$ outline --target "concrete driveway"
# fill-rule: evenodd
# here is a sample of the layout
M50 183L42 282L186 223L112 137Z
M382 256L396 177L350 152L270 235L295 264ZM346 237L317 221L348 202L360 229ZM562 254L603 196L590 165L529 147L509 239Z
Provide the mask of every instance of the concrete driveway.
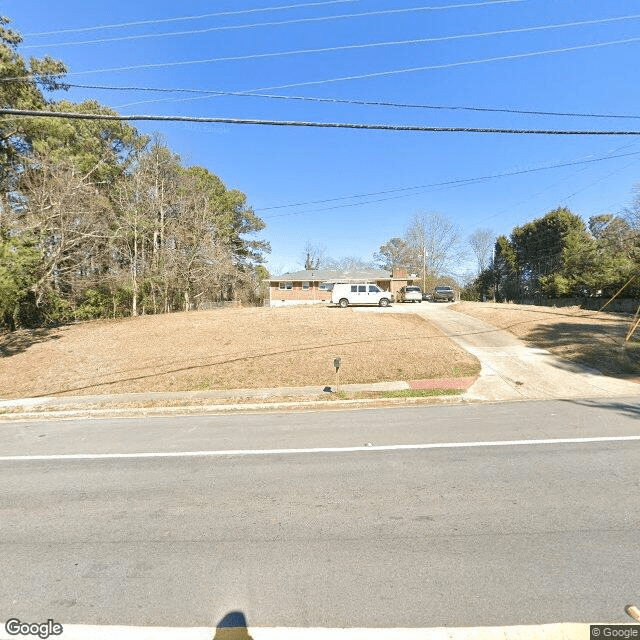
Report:
M482 366L480 378L465 393L464 398L491 401L525 399L549 399L622 396L636 395L640 393L640 384L605 376L595 370L561 360L544 349L532 347L508 333L473 317L451 310L449 303L423 303L419 304L397 303L386 309L369 308L384 313L413 313L426 317L464 349L476 356L480 361Z

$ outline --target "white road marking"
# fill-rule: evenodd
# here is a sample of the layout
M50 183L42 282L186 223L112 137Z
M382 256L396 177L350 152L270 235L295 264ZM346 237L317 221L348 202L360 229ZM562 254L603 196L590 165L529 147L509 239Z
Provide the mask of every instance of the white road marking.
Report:
M333 453L367 452L444 449L493 447L599 443L614 442L627 442L640 441L640 435L612 436L573 438L560 438L525 440L514 440L434 443L394 445L373 445L342 447L251 449L163 452L71 454L28 455L0 456L1 462L24 461L87 460L165 458L198 457L258 456Z

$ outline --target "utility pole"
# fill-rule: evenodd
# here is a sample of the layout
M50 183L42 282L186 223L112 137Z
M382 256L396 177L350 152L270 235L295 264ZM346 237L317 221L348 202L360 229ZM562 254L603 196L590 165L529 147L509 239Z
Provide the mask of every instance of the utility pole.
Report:
M492 262L492 267L494 283L494 289L493 302L497 302L498 291L497 290L497 274L495 260L495 242L493 247Z
M427 291L426 290L426 244L423 243L423 292Z

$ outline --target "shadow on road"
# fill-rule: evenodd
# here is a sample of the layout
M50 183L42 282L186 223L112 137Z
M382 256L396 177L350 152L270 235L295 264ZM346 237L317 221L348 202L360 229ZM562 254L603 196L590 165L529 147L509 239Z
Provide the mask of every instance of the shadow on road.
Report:
M634 418L640 418L640 402L633 403L631 402L619 400L605 400L601 399L595 400L577 400L571 399L569 400L562 400L562 401L582 406L600 408L615 411L623 415ZM638 385L639 394L640 392L640 385Z
M243 613L239 611L232 611L225 615L221 620L216 627L216 633L211 640L253 640L248 632L246 619Z

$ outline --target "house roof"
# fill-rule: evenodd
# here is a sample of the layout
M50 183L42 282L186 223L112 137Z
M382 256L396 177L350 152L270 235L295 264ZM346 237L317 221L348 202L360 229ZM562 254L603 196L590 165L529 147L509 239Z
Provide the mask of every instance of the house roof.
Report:
M305 270L283 274L279 276L275 276L268 279L270 282L293 281L315 281L322 282L364 280L392 280L391 274L387 271L366 269L344 270L346 271L323 269L316 270Z

